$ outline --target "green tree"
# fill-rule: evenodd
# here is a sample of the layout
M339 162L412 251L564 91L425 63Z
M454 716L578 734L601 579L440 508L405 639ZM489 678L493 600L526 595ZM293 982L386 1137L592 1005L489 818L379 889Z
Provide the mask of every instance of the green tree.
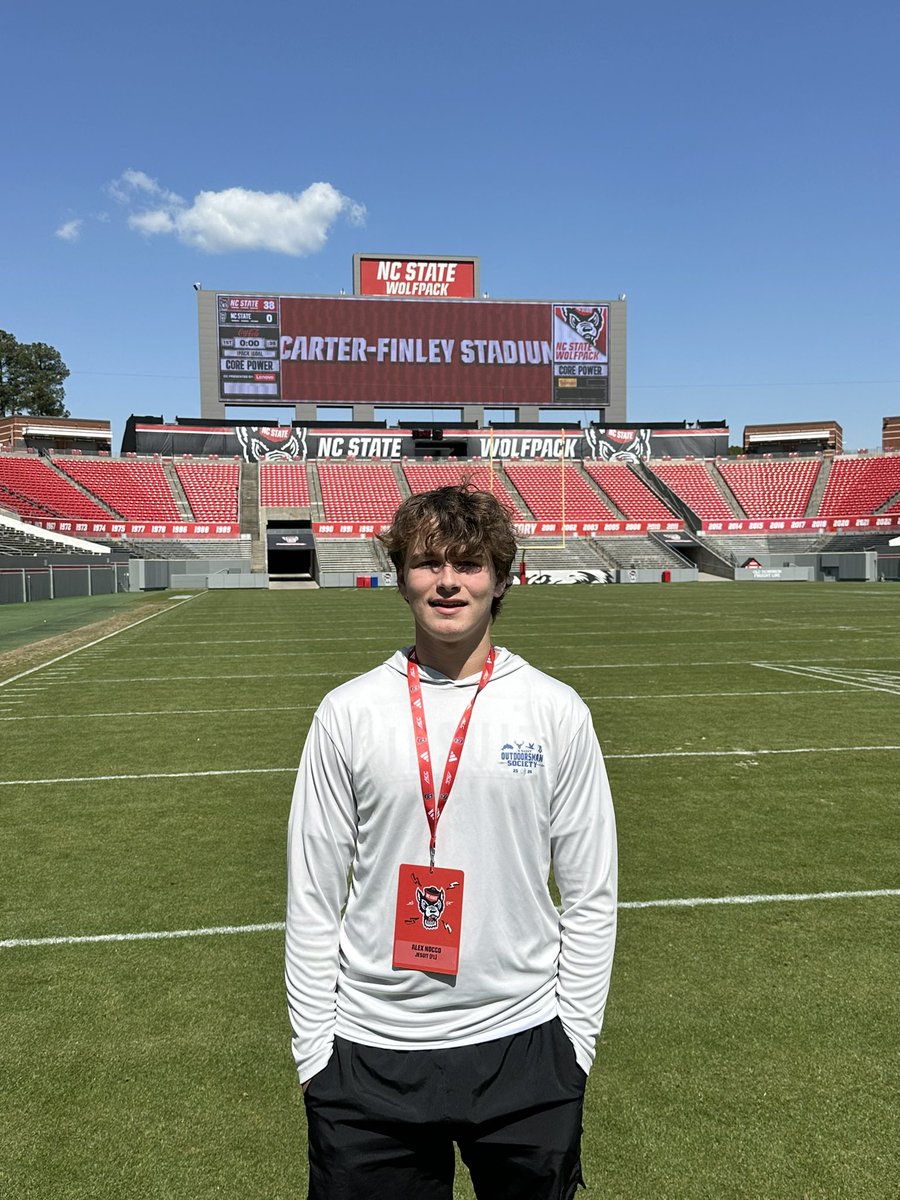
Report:
M70 415L64 404L64 381L70 373L55 347L39 342L22 344L10 333L0 330L0 416L28 415L33 416L66 417Z

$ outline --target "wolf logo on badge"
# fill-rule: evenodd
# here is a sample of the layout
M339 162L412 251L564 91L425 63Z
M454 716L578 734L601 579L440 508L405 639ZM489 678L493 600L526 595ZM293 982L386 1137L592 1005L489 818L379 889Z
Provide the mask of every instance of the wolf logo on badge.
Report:
M422 915L422 922L425 929L433 930L437 928L445 903L445 889L427 886L424 890L417 887L416 894L418 905Z

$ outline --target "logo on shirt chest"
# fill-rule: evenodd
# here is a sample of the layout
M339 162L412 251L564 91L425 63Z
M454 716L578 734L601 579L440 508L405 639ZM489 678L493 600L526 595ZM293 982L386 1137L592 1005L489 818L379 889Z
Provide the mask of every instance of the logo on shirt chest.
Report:
M522 741L504 742L501 748L500 755L500 764L509 769L512 774L519 775L529 775L534 773L536 769L544 767L544 760L543 747L538 741Z

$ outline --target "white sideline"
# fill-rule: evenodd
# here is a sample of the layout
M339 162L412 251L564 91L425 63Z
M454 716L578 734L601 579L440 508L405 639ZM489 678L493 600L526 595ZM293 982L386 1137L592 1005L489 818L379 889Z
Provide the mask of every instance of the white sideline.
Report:
M160 609L130 624L74 649L11 677L0 681L0 688L4 687L38 671L43 670L75 654L86 650L158 616L191 601L203 593L196 594L176 602L172 602L168 607Z
M279 932L285 930L283 921L253 924L211 927L181 930L13 939L0 940L0 949L98 943L177 939L206 936L216 936L258 932ZM789 893L715 897L679 898L619 902L617 906L619 910L732 905L753 905L762 903L819 901L841 899L856 899L900 896L900 889L867 889L854 891L832 891L816 893Z
M672 758L732 757L751 758L768 755L883 752L900 750L900 745L877 745L873 746L837 746L786 748L779 749L681 750L658 752L624 753L607 753L603 756L608 760L634 760ZM268 773L295 773L297 769L296 765L281 767L239 768L197 771L137 773L72 777L52 777L41 779L0 780L0 787L7 786L45 785L90 782L213 777L248 775Z

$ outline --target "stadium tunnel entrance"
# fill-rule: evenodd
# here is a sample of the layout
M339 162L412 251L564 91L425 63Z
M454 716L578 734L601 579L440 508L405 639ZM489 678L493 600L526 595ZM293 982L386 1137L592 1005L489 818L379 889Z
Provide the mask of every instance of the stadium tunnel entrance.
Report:
M312 526L309 520L281 521L276 524L268 524L266 532L267 569L270 579L281 580L311 580L315 579L316 553Z

